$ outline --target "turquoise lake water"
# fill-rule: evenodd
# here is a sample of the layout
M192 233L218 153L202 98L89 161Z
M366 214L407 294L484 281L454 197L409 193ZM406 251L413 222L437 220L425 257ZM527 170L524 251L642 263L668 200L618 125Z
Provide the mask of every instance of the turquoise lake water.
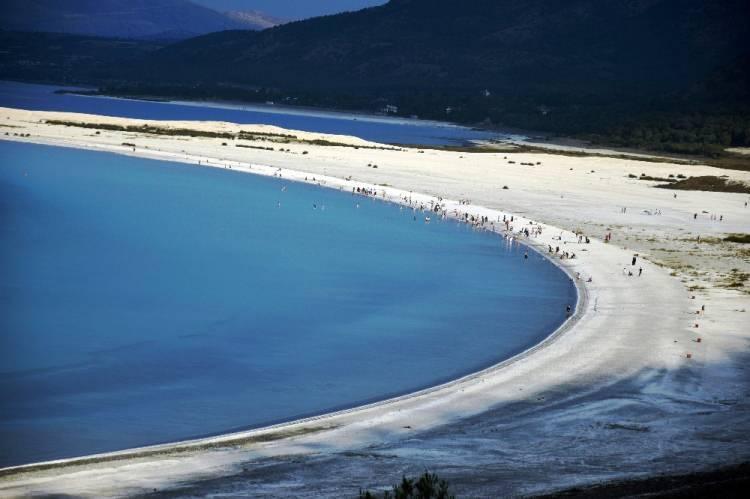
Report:
M161 102L107 98L55 93L61 87L0 81L0 106L32 110L76 112L152 120L201 120L224 121L243 124L266 124L291 129L323 133L350 135L377 142L394 144L459 145L475 140L485 140L512 136L507 134L452 125L447 123L358 114L340 113L289 107L254 105L241 105L189 102Z
M565 307L577 299L572 281L550 262L533 252L524 261L522 249L509 249L499 237L453 222L415 222L410 209L319 187L229 171L94 152L0 141L0 420L0 466L95 453L261 426L377 400L427 387L491 365L539 342L565 320Z

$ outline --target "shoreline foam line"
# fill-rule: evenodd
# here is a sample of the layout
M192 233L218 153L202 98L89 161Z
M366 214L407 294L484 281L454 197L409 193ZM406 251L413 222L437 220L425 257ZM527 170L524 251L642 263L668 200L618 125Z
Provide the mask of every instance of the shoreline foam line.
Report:
M504 369L546 347L575 325L583 314L583 310L588 302L588 295L585 285L573 275L571 270L555 259L550 257L529 239L520 239L514 233L514 240L535 252L552 263L572 281L576 290L575 308L568 318L541 341L521 352L481 370L420 390L366 404L257 428L205 437L131 448L127 449L0 468L0 477L14 474L74 465L96 463L223 446L228 446L270 433L283 431L356 413L389 405L406 400L411 400L452 388ZM63 147L119 154L148 159L173 162L202 167L217 168L319 186L344 192L344 187L361 187L385 193L382 197L358 194L363 197L391 203L409 208L414 208L403 200L403 195L427 203L439 200L434 196L333 177L314 175L315 180L304 180L314 174L301 171L274 167L267 165L229 161L220 162L213 158L185 155L181 158L172 153L149 150L134 151L129 147L111 147L79 146L67 144ZM475 205L461 205L458 201L443 199L449 218L460 223L466 223L451 213L456 208L478 210L492 214L496 217L510 214ZM480 229L492 232L501 239L506 235L505 231L484 227ZM530 221L524 217L513 215L518 224L527 227ZM545 224L539 224L547 231L567 232ZM30 141L36 144L61 147L61 145L38 141Z

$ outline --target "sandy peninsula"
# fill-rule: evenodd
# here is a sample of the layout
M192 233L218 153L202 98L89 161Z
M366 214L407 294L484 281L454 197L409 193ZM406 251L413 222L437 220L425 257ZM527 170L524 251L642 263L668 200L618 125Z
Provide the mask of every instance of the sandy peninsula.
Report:
M496 219L513 215L513 238L524 227L542 227L542 234L522 240L547 255L550 245L577 256L572 260L550 255L577 283L581 297L573 318L543 343L498 366L429 390L360 408L264 429L175 444L0 470L0 496L53 494L96 497L172 492L178 495L232 494L273 497L356 497L359 488L379 489L429 468L449 480L458 496L528 495L611 479L693 471L750 460L750 378L746 369L750 348L750 251L746 245L723 240L729 234L750 233L750 194L656 189L660 182L639 179L710 175L750 184L750 173L651 159L647 161L600 156L578 157L555 153L475 152L397 148L349 137L323 135L264 126L206 122L156 122L66 113L36 112L0 108L1 139L114 152L318 183L335 189L373 188L395 203L407 196L425 203L443 197L447 212ZM579 243L579 233L589 237L591 244Z

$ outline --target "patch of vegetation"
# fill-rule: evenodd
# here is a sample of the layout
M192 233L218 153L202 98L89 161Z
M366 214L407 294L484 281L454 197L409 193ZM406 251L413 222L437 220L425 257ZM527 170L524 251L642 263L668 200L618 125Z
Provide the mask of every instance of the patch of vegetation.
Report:
M50 125L69 126L90 129L96 129L168 136L180 136L246 140L251 141L259 140L280 143L295 143L311 145L346 147L358 149L370 149L398 151L398 148L382 146L363 146L331 141L320 139L308 140L299 138L295 135L274 133L241 131L237 134L226 132L218 132L180 128L167 128L144 124L139 126L133 125L120 125L104 123L92 123L58 120L46 120L45 123ZM243 147L270 150L275 149L267 147L257 147L237 144L237 147ZM307 154L306 150L303 154Z
M256 146L241 144L235 144L236 147L254 149L271 151L275 151L273 147Z
M672 112L643 116L639 122L628 122L622 125L610 128L606 134L591 135L589 138L596 143L647 150L661 151L673 154L692 156L699 156L716 159L723 158L730 154L724 149L735 144L746 144L750 138L748 132L750 123L747 116L732 113L700 114L689 115Z
M657 181L673 183L678 181L673 178L655 177L647 175L643 172L640 177L638 177L639 180L648 181ZM633 178L636 176L633 176L629 175L629 178Z
M700 472L678 475L660 475L647 478L640 478L628 480L610 481L558 491L545 495L535 496L539 499L557 499L573 497L587 499L634 497L667 498L732 497L742 497L741 491L750 488L750 463L744 463L739 465L723 468L707 472Z
M340 142L331 141L323 139L300 139L297 135L264 132L244 131L240 131L236 138L251 141L259 140L283 143L296 143L323 146L346 147L357 149L397 150L401 150L394 147L357 145Z
M730 289L744 288L746 283L750 280L750 273L741 271L736 268L731 269L730 273L726 276L721 284L722 287ZM750 292L749 290L745 292Z
M732 154L728 153L722 157L709 159L704 162L708 165L719 168L743 171L750 171L750 155Z
M243 131L239 131L238 138L246 140L279 139L277 138L293 140L298 140L298 137L296 135L286 134L267 132Z
M696 177L692 177L674 182L655 186L658 188L682 190L740 193L750 194L750 186L740 182L730 180L716 176L700 176Z
M525 145L519 145L512 153L533 153L554 155L572 157L597 157L636 161L651 163L663 163L667 161L672 164L687 165L692 165L697 164L695 160L681 159L664 156L651 156L639 154L615 153L594 152L583 150L568 150L549 148L541 146ZM485 150L480 152L501 152L499 151ZM637 178L637 176L630 174L629 178ZM748 161L748 169L750 169L750 161Z
M306 144L324 146L347 147L357 149L368 149L383 150L398 151L402 149L394 147L378 146L373 146L357 145L339 142L330 141L322 139L315 139L313 140L301 140L300 142Z
M725 240L723 241L744 244L750 244L750 234L731 234L723 239Z
M492 142L490 146L486 143L478 144L456 145L435 145L413 144L401 144L404 148L417 149L425 148L431 150L465 153L485 153L494 154L528 152L523 150L522 146L501 142ZM538 152L544 152L541 147Z
M367 491L360 490L359 499L376 499L380 497L383 499L455 499L454 495L450 493L448 482L439 478L437 474L426 472L417 480L409 479L404 476L399 484L393 486L393 491L386 491L381 495Z
M90 129L99 129L113 131L120 131L134 133L143 133L155 135L180 136L200 137L234 139L236 135L226 132L215 132L190 129L157 127L145 124L140 126L132 125L119 125L104 123L91 123L70 121L58 120L46 120L46 124L52 125L69 126Z

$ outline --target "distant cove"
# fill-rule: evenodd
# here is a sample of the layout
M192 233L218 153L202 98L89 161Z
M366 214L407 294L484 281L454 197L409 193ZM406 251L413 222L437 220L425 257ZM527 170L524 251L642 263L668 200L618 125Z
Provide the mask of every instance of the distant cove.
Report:
M0 81L0 106L23 109L85 113L143 119L164 120L198 120L225 121L242 124L267 124L289 129L331 134L350 135L385 144L464 145L474 140L485 140L512 136L507 134L458 126L446 123L369 115L332 112L275 106L196 102L149 101L85 96L67 93L55 93L63 87Z

